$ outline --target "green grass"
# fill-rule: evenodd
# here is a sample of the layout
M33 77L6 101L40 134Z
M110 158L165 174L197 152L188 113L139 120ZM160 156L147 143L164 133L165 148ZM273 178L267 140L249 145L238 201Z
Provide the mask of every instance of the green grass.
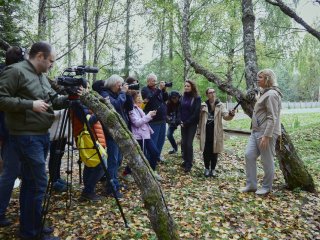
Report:
M285 114L281 116L281 120L286 130L289 134L300 157L312 171L320 171L320 152L319 154L320 146L320 113L310 113L306 114L304 113L302 114ZM246 119L242 119L225 122L225 127L231 129L250 130L251 119L247 118ZM225 141L227 148L232 149L236 147L238 150L242 146L244 150L248 138L242 137L233 137ZM238 152L239 157L243 156L243 151Z

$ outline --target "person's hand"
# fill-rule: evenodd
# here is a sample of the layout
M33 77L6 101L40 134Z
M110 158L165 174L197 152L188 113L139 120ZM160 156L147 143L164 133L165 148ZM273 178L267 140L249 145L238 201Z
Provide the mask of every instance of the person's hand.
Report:
M89 88L85 89L81 84L77 89L77 95L80 96L84 93L89 91Z
M125 83L121 86L121 91L122 91L126 93L128 92L128 85L129 84Z
M49 106L50 105L43 100L35 100L37 101L33 101L33 106L32 110L35 112L46 112Z
M233 109L229 111L229 115L233 117L234 115L235 117L235 110Z
M260 143L259 145L262 150L268 149L267 148L269 144L269 137L265 136L262 136L260 139Z
M165 88L165 82L163 81L162 80L159 84L159 89L162 90Z
M156 115L157 111L155 110L151 111L149 111L147 115L152 116L150 117L154 117Z

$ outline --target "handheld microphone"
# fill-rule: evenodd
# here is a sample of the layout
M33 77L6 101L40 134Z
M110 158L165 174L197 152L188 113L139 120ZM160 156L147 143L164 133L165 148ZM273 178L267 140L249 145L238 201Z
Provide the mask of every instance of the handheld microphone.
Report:
M233 109L233 110L237 110L236 109L241 103L241 99Z

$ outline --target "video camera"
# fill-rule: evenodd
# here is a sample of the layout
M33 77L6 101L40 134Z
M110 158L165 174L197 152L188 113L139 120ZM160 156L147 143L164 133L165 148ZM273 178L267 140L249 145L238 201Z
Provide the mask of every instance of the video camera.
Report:
M84 78L79 76L85 75L83 74L88 73L98 73L99 69L96 67L92 67L80 65L81 66L70 67L66 68L63 72L62 76L59 76L57 82L58 85L64 86L64 88L69 95L76 95L79 87L82 86L87 89L87 80Z

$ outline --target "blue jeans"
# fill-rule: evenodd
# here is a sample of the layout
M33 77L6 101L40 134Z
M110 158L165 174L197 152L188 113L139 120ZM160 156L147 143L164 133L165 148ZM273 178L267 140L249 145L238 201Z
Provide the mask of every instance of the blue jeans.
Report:
M107 152L108 156L107 163L108 164L107 171L109 175L110 179L107 179L106 188L107 186L107 193L111 193L112 191L111 187L114 187L116 191L120 189L118 178L118 169L120 165L122 159L122 155L119 147L115 141L111 136L107 136ZM112 184L108 181L111 180Z
M46 159L49 149L50 142L49 138L49 134L45 134L41 135L12 135L12 142L21 162L21 169L22 183L20 191L20 236L27 238L35 238L40 232L41 228L42 204L47 186L46 163Z
M101 178L104 174L104 171L101 165L102 164L100 164L95 167L90 167L84 166L83 177L84 186L83 193L90 194L95 193L95 189L96 185Z
M177 144L175 140L173 135L175 130L178 128L175 126L173 126L169 125L169 127L167 131L167 137L173 149L176 151L178 150Z
M151 128L152 128L154 132L151 136L151 138L156 146L158 150L160 155L161 155L162 149L165 141L166 133L166 123L164 120L163 122L149 123Z
M154 171L156 170L157 162L160 161L160 154L153 141L151 140L153 139L145 139L143 140L137 140L146 157L148 160L151 167ZM146 156L146 151L148 154L148 156Z
M11 138L10 136L4 143L2 146L2 152L1 152L4 163L2 175L1 173L0 178L0 216L5 214L7 207L8 207L12 192L15 180L20 174L20 164L19 157L12 143Z

